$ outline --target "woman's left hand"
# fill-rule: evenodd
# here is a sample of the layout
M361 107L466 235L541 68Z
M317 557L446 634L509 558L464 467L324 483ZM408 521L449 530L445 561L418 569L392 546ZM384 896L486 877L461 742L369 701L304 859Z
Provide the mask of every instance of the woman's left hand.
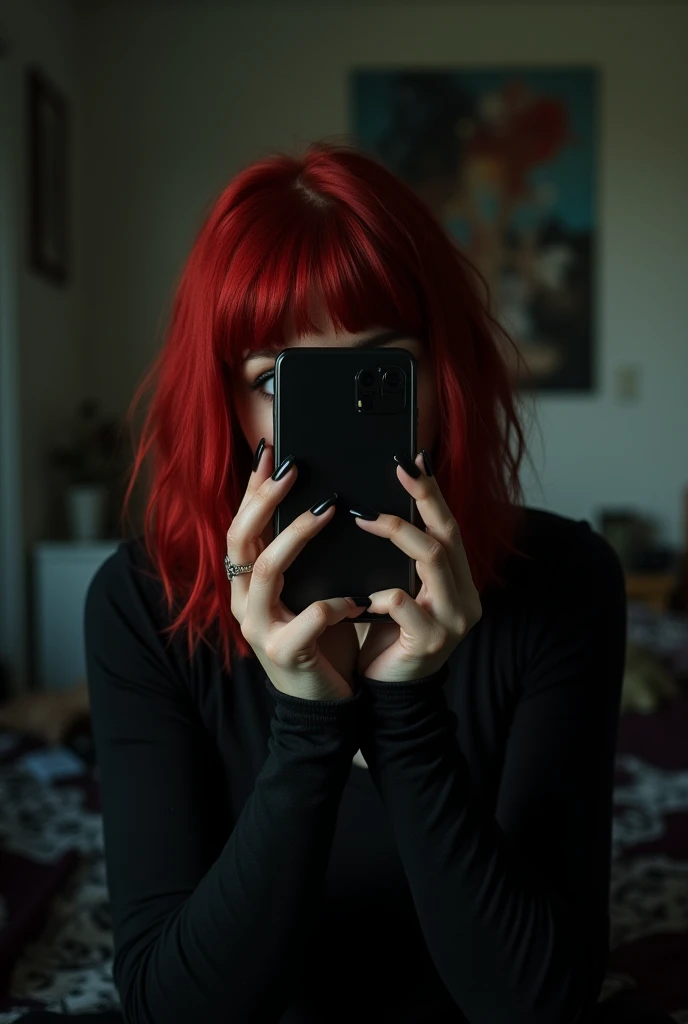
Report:
M368 612L390 615L394 623L371 623L357 661L357 671L373 679L390 682L404 682L431 675L438 671L468 632L482 617L481 601L473 582L458 525L443 497L435 477L425 475L423 457L421 453L414 460L422 474L416 479L397 465L397 478L414 499L426 528L425 532L398 516L381 513L376 520L355 519L359 528L388 539L416 561L416 567L422 586L415 599L401 589L390 589L367 595L373 600Z

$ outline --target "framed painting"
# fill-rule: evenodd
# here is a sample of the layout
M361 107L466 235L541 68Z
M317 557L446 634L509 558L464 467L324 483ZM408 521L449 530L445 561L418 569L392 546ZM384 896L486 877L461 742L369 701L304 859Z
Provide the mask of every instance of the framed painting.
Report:
M512 360L512 371L521 387L543 391L589 392L594 388L596 333L595 274L598 77L595 69L478 68L467 70L355 70L352 75L352 126L357 146L374 155L417 192L480 271L489 288L496 317L517 345L527 372L521 372L518 361Z
M29 232L29 264L32 269L59 284L65 284L69 275L68 228L68 113L66 101L54 86L50 84L38 70L32 69L27 74L28 120L28 208Z

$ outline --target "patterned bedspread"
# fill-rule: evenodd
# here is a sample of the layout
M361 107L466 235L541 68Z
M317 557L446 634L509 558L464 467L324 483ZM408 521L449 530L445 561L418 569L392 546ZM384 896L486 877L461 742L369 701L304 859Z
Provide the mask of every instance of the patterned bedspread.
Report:
M111 972L113 950L106 885L98 785L88 718L71 733L68 747L50 748L28 737L0 730L0 1024L10 1024L32 1009L46 1009L65 1014L92 1013L120 1007ZM640 985L683 1024L688 1024L688 715L688 685L683 696L650 715L624 714L620 720L615 796L614 846L611 899L612 949L606 985L609 994L621 987Z

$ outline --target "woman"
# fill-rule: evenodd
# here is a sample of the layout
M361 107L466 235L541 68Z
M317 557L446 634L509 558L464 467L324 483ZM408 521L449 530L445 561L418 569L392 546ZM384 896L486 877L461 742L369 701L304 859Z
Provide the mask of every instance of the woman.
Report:
M624 653L625 603L623 575L610 547L584 523L522 507L518 476L525 444L502 354L504 340L483 301L472 270L420 200L383 168L355 151L318 145L300 159L280 156L263 160L238 175L216 202L193 247L178 288L166 344L143 386L156 384L124 506L147 453L154 455L143 535L121 544L90 584L85 617L88 678L99 767L115 947L114 974L127 1024L360 1021L560 1024L588 1020L636 1020L636 1009L611 1017L612 1000L599 1000L607 963L612 779ZM409 348L419 365L419 453L413 461L395 452L399 484L416 500L425 530L376 510L350 510L358 526L413 557L423 586L415 600L397 590L317 602L295 617L280 603L282 573L315 534L326 529L337 508L327 495L274 539L271 514L298 477L299 454L275 467L272 444L272 368L278 350L293 345L355 345L371 342ZM350 621L364 606L393 620L368 626Z

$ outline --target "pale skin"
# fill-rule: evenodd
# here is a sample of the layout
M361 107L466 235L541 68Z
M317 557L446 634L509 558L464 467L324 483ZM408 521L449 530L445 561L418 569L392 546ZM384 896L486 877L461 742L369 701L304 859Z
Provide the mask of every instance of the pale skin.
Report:
M255 451L261 438L265 438L266 448L273 446L272 400L266 396L274 394L274 378L268 378L255 390L250 385L260 376L272 369L276 357L250 355L243 362L241 374L234 384L234 396L237 418L250 449ZM418 370L417 394L418 408L418 450L424 448L431 453L437 436L438 425L436 388L429 356L418 339L401 336L388 341L382 341L380 347L406 348L416 359ZM324 333L298 336L294 330L285 332L285 347L350 347L360 341L390 333L390 329L383 326L374 326L358 333L336 332L329 318L322 316L314 320ZM340 623L328 632L355 634L358 648L362 647L371 624L367 623ZM272 522L261 537L266 546L273 538ZM353 758L354 763L362 767L368 767L359 750ZM324 636L319 645L326 651L327 642Z

